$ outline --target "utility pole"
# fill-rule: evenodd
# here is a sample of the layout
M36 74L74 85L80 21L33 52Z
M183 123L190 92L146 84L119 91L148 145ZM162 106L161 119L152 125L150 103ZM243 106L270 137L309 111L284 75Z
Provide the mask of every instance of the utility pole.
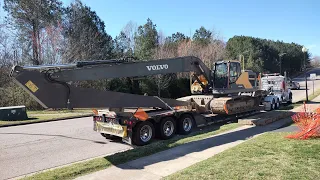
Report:
M282 61L281 57L287 53L281 53L279 54L280 66L280 75L282 75Z
M308 102L308 94L307 79L307 73L305 73L305 79L306 93L306 102ZM304 71L306 67L305 53L309 50L307 48L303 46L302 51L304 55Z
M307 80L307 73L305 73L305 79L306 93L306 102L308 102L308 93Z
M282 75L281 71L282 71L281 67L282 69L281 65L282 66L281 56L279 57L280 59L280 75Z

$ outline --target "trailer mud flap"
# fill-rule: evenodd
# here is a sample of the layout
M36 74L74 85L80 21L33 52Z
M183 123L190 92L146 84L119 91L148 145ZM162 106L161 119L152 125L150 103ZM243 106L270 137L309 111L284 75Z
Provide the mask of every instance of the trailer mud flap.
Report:
M102 133L108 134L124 138L125 137L127 137L127 127L119 124L108 123L98 122L97 122L96 121L94 130L99 132Z

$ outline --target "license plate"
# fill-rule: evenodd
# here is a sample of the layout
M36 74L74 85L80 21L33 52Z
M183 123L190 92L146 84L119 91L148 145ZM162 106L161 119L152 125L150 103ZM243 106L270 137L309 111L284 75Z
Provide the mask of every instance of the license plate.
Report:
M110 123L96 122L96 131L100 131L99 132L108 134L120 137L126 137L127 135L127 128L126 126L122 126L119 124Z

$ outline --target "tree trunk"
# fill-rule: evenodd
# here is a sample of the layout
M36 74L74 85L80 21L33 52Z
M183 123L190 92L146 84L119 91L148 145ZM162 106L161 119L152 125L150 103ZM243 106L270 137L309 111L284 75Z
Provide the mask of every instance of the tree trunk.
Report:
M32 40L33 47L32 45L33 51L33 60L32 60L34 65L39 65L38 56L37 40L37 32L36 23L34 19L32 22L33 29Z

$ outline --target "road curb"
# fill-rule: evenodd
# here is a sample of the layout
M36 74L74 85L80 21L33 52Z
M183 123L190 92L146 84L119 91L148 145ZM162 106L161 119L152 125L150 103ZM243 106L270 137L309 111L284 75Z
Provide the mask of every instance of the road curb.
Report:
M295 122L291 119L292 120L285 123L278 128L276 129L279 129L289 126ZM284 117L284 119L285 119L285 118Z
M240 119L238 121L239 124L244 125L245 125L264 126L270 124L279 120L287 118L293 115L294 113L295 112L287 111L272 111L270 112L262 113L248 118Z
M15 126L26 125L39 123L43 123L56 121L67 120L79 118L88 117L92 116L94 114L89 114L87 115L83 115L68 117L64 118L60 118L49 120L42 121L30 122L25 122L14 124L0 125L0 128L7 127Z

